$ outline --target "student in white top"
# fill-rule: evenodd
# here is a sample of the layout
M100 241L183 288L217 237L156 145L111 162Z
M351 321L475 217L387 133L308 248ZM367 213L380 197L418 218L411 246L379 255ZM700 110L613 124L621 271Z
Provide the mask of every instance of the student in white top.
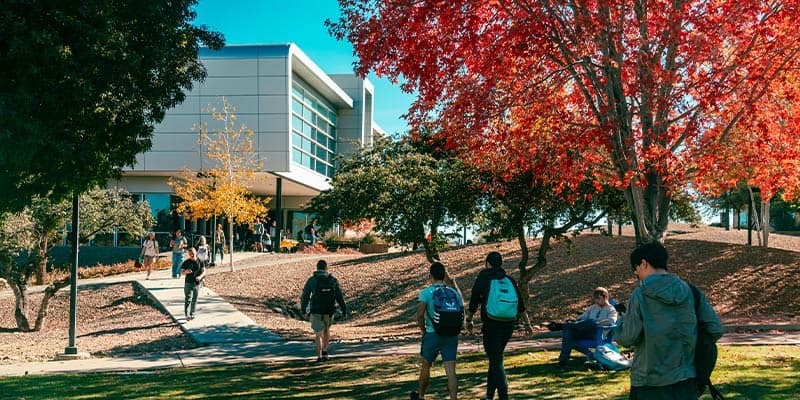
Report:
M148 237L143 243L140 256L143 258L143 266L147 269L147 274L146 279L150 278L152 266L158 256L159 251L158 248L158 244L155 238L155 232L149 232Z

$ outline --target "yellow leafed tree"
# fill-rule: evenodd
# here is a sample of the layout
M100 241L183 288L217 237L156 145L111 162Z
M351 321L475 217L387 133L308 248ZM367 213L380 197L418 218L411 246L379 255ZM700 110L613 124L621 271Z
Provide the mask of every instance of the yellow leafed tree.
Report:
M207 123L200 124L198 142L203 159L203 167L201 171L184 170L181 175L170 179L169 184L183 201L177 206L177 211L185 214L192 219L202 218L207 219L215 215L223 215L228 218L229 226L227 241L231 243L230 270L234 270L233 257L233 223L252 223L256 216L266 215L269 198L258 198L247 188L256 180L256 173L262 169L262 163L254 150L253 141L254 131L245 125L236 123L236 108L227 98L222 97L216 106L209 106L207 110L217 128L210 131Z

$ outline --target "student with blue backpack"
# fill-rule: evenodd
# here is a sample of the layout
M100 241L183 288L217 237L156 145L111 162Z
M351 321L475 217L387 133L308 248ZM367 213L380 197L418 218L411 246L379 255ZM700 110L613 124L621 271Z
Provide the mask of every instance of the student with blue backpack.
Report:
M525 328L528 335L532 333L530 321L525 311L525 301L521 297L517 284L503 269L502 256L497 252L490 252L486 258L486 268L479 273L473 286L467 316L467 329L471 333L473 329L473 317L480 305L484 349L489 361L487 380L486 399L492 400L496 391L500 400L505 400L509 398L508 385L503 363L503 355L505 348L515 329L519 317L523 317L526 323Z
M440 353L447 377L450 400L457 400L458 385L455 365L458 343L458 336L463 326L464 318L464 307L462 297L457 290L445 284L446 271L444 265L439 262L433 262L429 270L432 281L431 285L423 289L420 293L416 316L417 322L422 334L421 353L422 359L417 391L411 391L410 400L423 400L430 378L430 367Z

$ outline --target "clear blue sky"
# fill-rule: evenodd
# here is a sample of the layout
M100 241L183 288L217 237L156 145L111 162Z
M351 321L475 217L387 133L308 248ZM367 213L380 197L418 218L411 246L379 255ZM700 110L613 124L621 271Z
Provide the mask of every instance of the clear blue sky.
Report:
M223 33L227 44L261 44L294 42L324 71L330 74L343 73L353 73L353 63L355 59L351 44L346 41L338 41L329 35L324 23L325 19L338 20L339 9L337 0L200 0L195 9L197 13L196 24L206 24L210 29ZM414 95L404 93L387 79L379 79L372 73L368 78L375 86L374 105L375 109L374 120L390 135L407 132L407 124L400 116L406 113Z

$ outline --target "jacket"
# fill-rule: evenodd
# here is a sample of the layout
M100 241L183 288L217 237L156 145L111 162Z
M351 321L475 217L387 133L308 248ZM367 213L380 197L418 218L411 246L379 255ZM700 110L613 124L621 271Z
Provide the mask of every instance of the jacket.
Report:
M498 279L508 276L505 271L502 267L494 268L481 269L472 288L469 305L469 310L470 314L475 313L480 305L481 310L482 332L500 326L516 325L516 322L497 321L488 317L486 310L486 305L490 289L491 280ZM525 312L525 302L514 279L509 276L512 283L517 294L518 302L518 316Z
M307 281L301 295L301 312L306 313L311 298L317 286L317 277L326 277L330 276L334 290L335 300L339 305L344 316L347 316L347 307L342 292L338 283L337 279L324 270L316 270L312 276Z
M644 279L631 295L627 314L622 317L622 321L614 330L614 338L620 345L635 347L635 354L631 370L631 387L670 385L696 376L694 365L694 357L697 333L697 324L692 293L688 284L673 274L653 274ZM705 297L702 295L699 319L708 324L709 331L716 340L722 336L722 325L719 318Z

